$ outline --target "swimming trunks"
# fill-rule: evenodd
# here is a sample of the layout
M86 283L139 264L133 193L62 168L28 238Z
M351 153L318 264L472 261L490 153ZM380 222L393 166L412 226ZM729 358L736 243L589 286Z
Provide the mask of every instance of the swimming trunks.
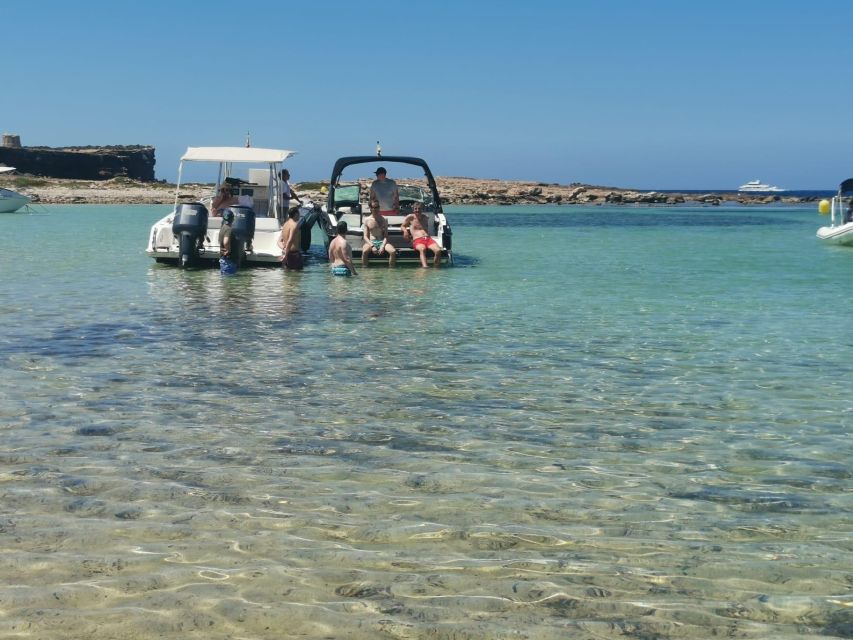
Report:
M331 271L332 275L339 276L350 276L351 273L348 267L344 265L336 265L331 267Z
M386 241L382 240L371 240L373 247L381 252L382 249Z
M220 266L220 270L222 275L232 275L236 274L237 270L237 262L224 258L220 258L219 262Z
M303 270L303 259L302 254L298 251L289 251L285 256L283 263L286 268L292 270Z
M434 242L431 237L427 236L423 236L415 239L412 243L412 247L416 249L423 244L424 248L428 248Z

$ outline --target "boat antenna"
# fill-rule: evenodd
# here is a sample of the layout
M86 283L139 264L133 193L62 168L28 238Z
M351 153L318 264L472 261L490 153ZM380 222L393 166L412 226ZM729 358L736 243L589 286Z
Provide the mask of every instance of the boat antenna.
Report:
M377 139L376 146L376 155L381 158L381 153L382 151L381 146L379 141Z
M247 132L245 146L247 148L251 148L250 133L248 130Z

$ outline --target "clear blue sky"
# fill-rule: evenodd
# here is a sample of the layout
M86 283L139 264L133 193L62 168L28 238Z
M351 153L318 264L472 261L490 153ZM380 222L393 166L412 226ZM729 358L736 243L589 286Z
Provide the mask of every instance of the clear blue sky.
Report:
M653 189L732 188L755 177L790 189L831 188L853 174L852 3L845 1L671 1L659 0L370 2L206 1L77 2L28 0L3 3L4 95L0 104L0 130L21 135L24 145L146 144L156 146L157 177L174 180L179 157L187 146L241 145L248 129L256 146L298 150L290 166L295 181L326 179L338 156L373 152L377 138L386 153L425 156L437 175L588 183Z

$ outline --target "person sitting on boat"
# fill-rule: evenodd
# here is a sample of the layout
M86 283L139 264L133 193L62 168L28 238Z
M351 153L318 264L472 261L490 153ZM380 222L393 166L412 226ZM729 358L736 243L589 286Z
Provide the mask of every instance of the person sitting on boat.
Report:
M331 271L333 275L344 276L357 275L351 256L351 249L346 238L348 227L346 221L340 221L337 225L337 235L330 243L328 252L331 265Z
M388 223L386 218L381 215L378 205L371 205L371 215L364 220L363 229L362 265L367 268L371 255L381 256L384 251L389 257L389 267L394 267L396 263L396 249L388 240Z
M234 219L234 212L227 208L222 215L223 219L219 234L220 258L220 270L223 275L234 275L237 271L239 260L239 256L235 255L234 248L234 242L232 226Z
M303 258L300 250L301 238L301 233L299 225L299 217L300 213L298 207L292 207L288 213L288 219L282 228L278 240L278 245L282 250L282 263L286 270L303 270Z
M374 205L378 207L381 215L400 215L399 191L395 181L387 178L387 172L385 168L380 166L375 171L376 179L372 182L369 192L369 202L371 209Z
M437 242L428 234L428 219L422 211L422 205L419 201L412 204L413 213L407 216L401 225L401 229L404 239L411 240L413 249L418 252L421 266L427 268L426 254L426 250L429 249L434 252L433 267L439 267L441 258L441 248Z
M239 199L232 194L231 189L227 184L221 185L217 195L213 200L211 204L211 216L222 216L224 210L229 207L239 204Z

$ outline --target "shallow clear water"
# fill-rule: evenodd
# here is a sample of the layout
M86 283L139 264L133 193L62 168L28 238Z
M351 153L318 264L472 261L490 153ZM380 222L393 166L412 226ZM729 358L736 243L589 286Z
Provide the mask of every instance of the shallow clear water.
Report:
M853 476L850 460L853 251L819 245L813 234L822 221L811 208L451 208L458 267L440 270L370 268L354 279L333 278L316 258L300 275L258 268L224 280L215 270L187 272L155 265L142 251L149 228L164 207L56 207L38 215L0 215L5 241L0 290L0 437L0 637L175 638L752 638L853 637Z

